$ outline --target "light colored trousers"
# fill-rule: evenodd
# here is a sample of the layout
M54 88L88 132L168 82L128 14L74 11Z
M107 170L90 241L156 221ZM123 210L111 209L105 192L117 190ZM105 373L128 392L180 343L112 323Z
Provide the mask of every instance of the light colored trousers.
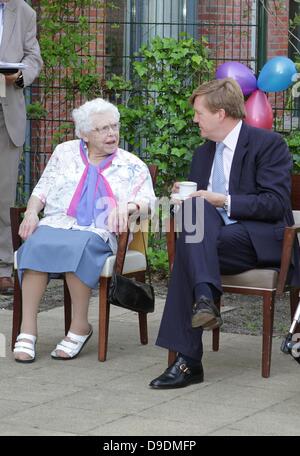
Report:
M9 208L15 204L17 180L18 178L18 170L22 149L22 147L16 147L12 142L9 136L6 128L1 103L0 106L0 277L10 277L12 272L13 256L11 236L10 217Z

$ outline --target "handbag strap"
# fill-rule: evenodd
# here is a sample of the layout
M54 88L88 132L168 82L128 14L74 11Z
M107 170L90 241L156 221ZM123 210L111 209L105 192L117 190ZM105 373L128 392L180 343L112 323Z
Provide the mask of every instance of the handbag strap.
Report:
M116 260L113 269L113 273L118 273L122 275L123 273L124 266L127 249L128 242L130 230L128 228L127 232L121 233L119 237L118 248L116 256ZM145 241L144 232L141 230L142 237L145 257L146 261L146 270L148 278L150 285L152 285L152 280L149 263L147 253Z

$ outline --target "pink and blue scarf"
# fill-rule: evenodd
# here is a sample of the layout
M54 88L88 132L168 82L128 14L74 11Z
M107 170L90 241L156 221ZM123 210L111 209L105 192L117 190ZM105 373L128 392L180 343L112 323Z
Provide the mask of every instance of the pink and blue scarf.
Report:
M116 200L109 184L102 172L110 166L117 152L115 152L106 158L97 166L93 165L88 162L87 154L85 152L85 144L83 140L80 141L80 152L85 168L71 201L71 202L66 214L76 218L78 225L83 226L89 226L94 222L96 227L101 228L107 228L107 218L109 213L116 205Z

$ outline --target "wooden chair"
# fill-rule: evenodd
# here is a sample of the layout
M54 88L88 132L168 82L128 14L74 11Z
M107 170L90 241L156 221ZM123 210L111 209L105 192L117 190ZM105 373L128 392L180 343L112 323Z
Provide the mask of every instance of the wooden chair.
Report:
M285 284L291 260L292 250L298 232L300 232L300 211L293 211L296 223L299 223L285 229L281 260L280 271L269 269L253 269L240 274L230 275L224 275L221 277L223 290L224 293L235 293L245 295L255 295L263 297L263 317L262 340L262 367L261 372L263 377L268 378L270 374L271 358L273 327L275 296L280 295L285 291L289 291L290 295L291 320L298 305L300 288L286 287ZM170 231L167 235L167 242L170 271L174 263L176 234L174 228L174 219L170 219ZM213 351L219 351L219 345L220 329L218 328L212 331L212 345ZM169 365L174 362L176 355L174 351L169 351ZM220 308L220 300L216 305Z
M144 282L145 280L146 262L141 232L134 233L133 239L127 251L127 247L129 235L129 231L119 235L117 254L109 257L106 261L99 279L99 318L98 357L99 361L105 361L107 354L110 302L108 302L108 292L114 264L116 260L116 270L119 274L123 270L123 274L129 277L135 277L136 280ZM20 332L20 328L22 320L22 296L17 271L15 270L14 278L15 278L13 305L12 348L13 349L17 336ZM20 224L22 219L22 214L26 209L25 207L19 208L14 207L10 209L12 237L13 248L15 252L20 246L22 241L18 234ZM71 323L71 300L68 288L63 273L60 277L64 282L64 313L65 335L68 331ZM147 314L143 313L138 313L141 344L148 344L147 318ZM156 165L148 165L154 187L158 171ZM145 240L147 241L147 233L145 233ZM147 219L144 223L148 223Z

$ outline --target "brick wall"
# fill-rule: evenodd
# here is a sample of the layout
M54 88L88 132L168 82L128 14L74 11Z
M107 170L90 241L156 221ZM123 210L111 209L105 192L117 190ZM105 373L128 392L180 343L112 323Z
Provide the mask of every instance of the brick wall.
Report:
M255 55L252 49L253 41L256 31L255 22L252 23L252 12L253 4L252 0L247 1L243 0L201 0L199 3L198 13L199 27L199 34L207 37L211 51L212 58L216 59L219 64L227 60L237 60L243 63L248 63L255 59Z
M255 37L256 33L255 14L256 8L253 0L200 0L198 10L199 32L208 38L211 55L214 58L220 63L227 60L237 60L243 63L249 63L256 58L255 51ZM268 11L268 58L277 55L288 55L288 35L289 13L289 0L284 0L280 2L269 2Z

